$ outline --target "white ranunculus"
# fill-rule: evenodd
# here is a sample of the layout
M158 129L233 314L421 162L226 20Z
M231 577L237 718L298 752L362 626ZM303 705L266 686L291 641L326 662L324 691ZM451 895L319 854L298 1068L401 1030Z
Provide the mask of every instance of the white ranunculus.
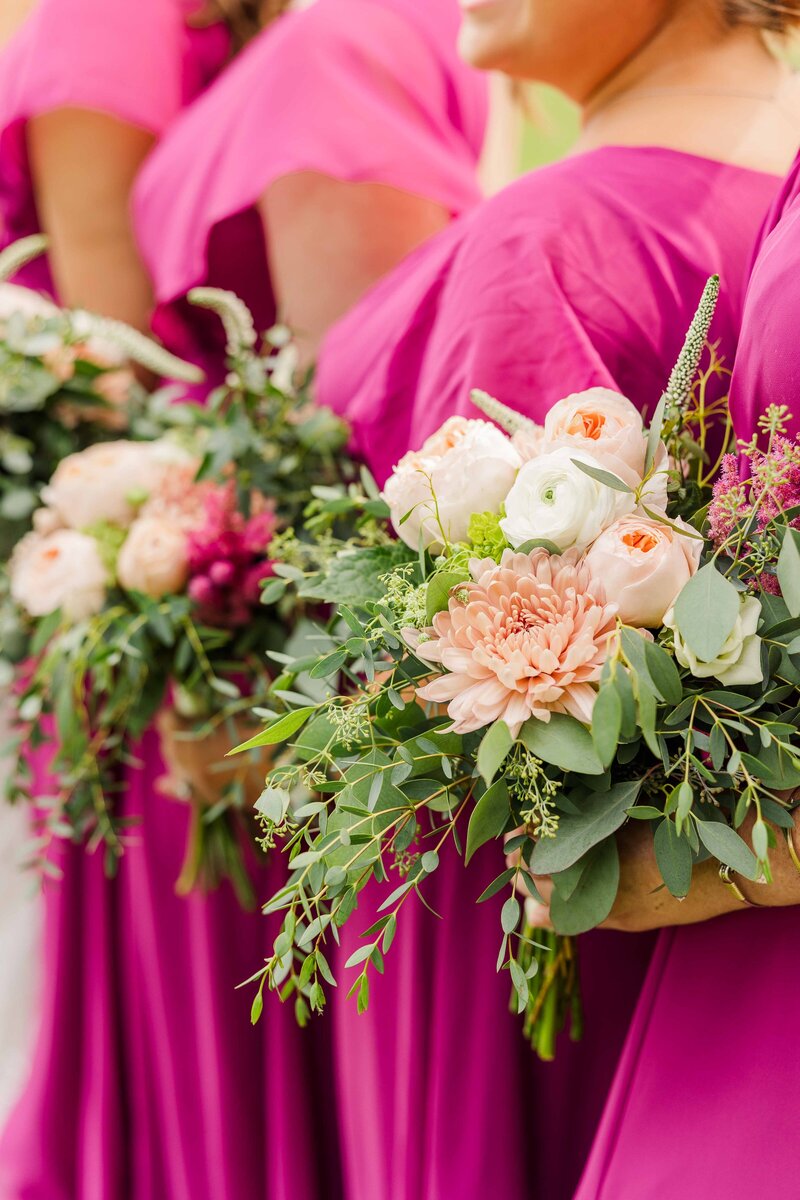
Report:
M417 549L422 538L424 545L435 553L447 543L466 540L470 517L474 514L499 511L514 482L521 460L510 439L495 426L486 421L452 417L425 442L419 452L406 454L385 484L384 497L390 509L392 523L399 536L412 548Z
M42 617L61 608L65 617L76 622L96 614L104 606L106 591L106 571L95 539L71 529L60 529L43 536L35 532L24 537L14 551L10 563L11 595L32 617Z
M762 641L757 632L761 611L760 601L753 596L740 595L740 611L733 629L717 657L711 662L700 661L683 639L677 626L673 607L665 614L664 625L674 633L675 654L677 661L697 678L715 678L724 685L739 686L755 684L763 679L761 656Z
M146 497L159 483L169 468L169 462L161 459L161 443L138 443L121 440L93 445L62 460L42 495L45 504L56 512L63 523L73 529L87 529L101 521L125 527L129 526L135 517L137 506L131 499Z
M576 465L575 459L599 470L607 469L591 456L568 447L560 447L524 464L506 500L506 516L499 524L512 546L518 547L534 539L542 539L552 542L562 551L575 548L582 552L607 528L621 516L633 510L635 503L633 495L612 488L588 475Z

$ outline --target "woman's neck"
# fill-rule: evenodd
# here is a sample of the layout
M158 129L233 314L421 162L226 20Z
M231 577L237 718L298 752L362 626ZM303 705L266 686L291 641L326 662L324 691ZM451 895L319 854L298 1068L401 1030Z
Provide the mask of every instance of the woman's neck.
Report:
M648 44L595 92L584 107L584 125L577 151L588 150L604 145L659 145L781 175L788 168L796 151L800 124L800 86L783 63L772 55L757 30L743 27L725 34L689 14L662 27Z

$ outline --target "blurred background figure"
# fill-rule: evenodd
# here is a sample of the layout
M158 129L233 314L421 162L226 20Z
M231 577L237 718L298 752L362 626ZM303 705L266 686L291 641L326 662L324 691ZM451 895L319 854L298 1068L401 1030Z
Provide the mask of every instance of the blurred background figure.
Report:
M23 848L29 837L28 813L3 804L0 808L0 962L4 963L0 983L0 1129L14 1100L27 1068L36 1014L38 991L39 942L41 931L41 912L34 881L21 870ZM5 0L0 16L0 52L29 11L33 0ZM8 737L4 717L0 714L0 742ZM0 763L0 789L5 775L4 767Z
M323 0L282 15L288 5L232 0L195 6L174 0L132 0L110 6L97 0L43 0L0 64L0 202L10 239L43 227L52 239L49 260L31 265L24 278L68 301L147 326L155 292L159 330L172 347L203 363L213 380L224 372L219 330L196 322L182 302L185 289L201 282L237 288L265 328L280 310L301 326L310 354L329 323L412 248L480 199L477 172L486 121L486 81L456 57L457 4L448 0ZM271 933L261 915L242 912L228 886L209 896L175 897L190 811L158 788L164 772L159 734L153 729L139 749L140 769L128 771L119 808L140 822L115 880L104 879L101 861L75 846L63 851L61 881L47 887L44 1011L33 1072L0 1146L0 1195L90 1200L334 1200L338 1194L336 1131L324 1047L297 1029L291 1011L271 1010L255 1031L248 1024L249 996L233 989L262 961ZM139 258L129 217L132 182L160 138L137 191L137 230L154 275L152 281ZM219 81L197 99L224 65Z

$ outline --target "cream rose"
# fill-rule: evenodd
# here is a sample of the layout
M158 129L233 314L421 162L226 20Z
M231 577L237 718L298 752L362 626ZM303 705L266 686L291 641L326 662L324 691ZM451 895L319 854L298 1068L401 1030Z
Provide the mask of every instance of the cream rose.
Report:
M602 461L608 458L615 460L640 481L643 475L646 451L646 441L641 414L632 402L620 394L603 387L596 387L583 392L572 394L554 405L547 414L544 427L546 440L549 446L568 445Z
M611 524L634 507L634 497L629 493L618 491L595 479L580 469L575 460L597 469L603 469L597 459L568 447L560 447L524 464L506 500L506 516L499 524L512 546L519 547L534 539L542 539L553 543L562 552L574 547L582 552Z
M120 585L128 590L141 592L155 599L184 590L188 575L187 541L184 533L174 522L153 516L145 516L134 521L119 554L117 562L117 575Z
M586 564L594 578L602 581L608 597L618 605L620 619L627 625L655 628L662 625L665 614L699 566L702 542L683 521L677 519L672 523L687 532L679 533L669 526L649 518L631 514L621 518L602 533L591 547L586 557Z
M453 417L426 441L419 452L407 454L395 468L385 487L384 497L390 509L392 523L399 536L415 550L421 541L434 552L443 548L444 542L464 541L472 514L499 510L513 484L522 460L508 437L487 421Z
M752 596L740 595L740 611L733 629L717 657L711 662L700 661L683 639L675 621L673 607L664 616L664 625L674 633L675 658L697 678L715 678L724 685L750 685L760 682L763 678L761 655L762 641L757 632L761 611L760 601Z
M160 461L156 449L158 443L138 443L120 440L103 444L97 444L63 459L42 495L46 504L57 513L64 524L73 529L84 529L102 521L127 527L136 516L136 505L131 498L146 496L158 484L169 465Z
M545 448L568 446L588 454L598 461L602 468L616 475L632 488L637 489L642 482L646 456L646 433L640 412L627 398L606 388L598 387L566 397L553 406L547 415L544 427ZM643 500L649 507L665 508L669 465L666 447L660 442Z
M61 529L43 536L34 532L24 537L13 553L10 564L11 595L32 617L41 617L60 609L69 620L78 621L94 615L103 607L106 591L106 572L95 539L70 529Z

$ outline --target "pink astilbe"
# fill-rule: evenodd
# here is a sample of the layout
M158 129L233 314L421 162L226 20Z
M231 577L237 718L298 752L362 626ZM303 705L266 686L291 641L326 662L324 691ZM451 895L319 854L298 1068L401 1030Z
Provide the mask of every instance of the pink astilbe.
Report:
M262 497L252 496L250 517L246 517L238 509L235 487L232 483L225 486L210 486L203 495L203 522L188 532L189 594L196 606L199 619L214 626L230 628L247 624L258 605L262 582L274 572L266 554L276 526L274 513Z
M750 446L745 450L747 475L743 478L739 459L730 454L724 458L708 513L709 535L716 548L725 547L726 552L746 566L752 566L752 575L748 581L754 588L776 595L782 594L774 572L782 540L783 514L800 505L800 442L780 435L775 435L767 452ZM800 516L795 516L784 522L791 528L800 529Z
M723 458L719 476L713 487L713 498L708 510L709 536L718 548L728 540L737 524L750 513L747 495L747 488L740 475L739 461L735 455L729 454Z
M540 549L528 554L505 551L499 565L490 559L471 562L472 581L453 589L447 611L437 614L427 640L421 639L416 651L423 660L441 665L447 672L419 690L422 699L447 704L456 732L468 733L503 718L515 736L528 717L549 721L552 712L568 713L583 722L590 722L598 683L615 630L617 606L606 602L604 590L573 551L559 557Z

